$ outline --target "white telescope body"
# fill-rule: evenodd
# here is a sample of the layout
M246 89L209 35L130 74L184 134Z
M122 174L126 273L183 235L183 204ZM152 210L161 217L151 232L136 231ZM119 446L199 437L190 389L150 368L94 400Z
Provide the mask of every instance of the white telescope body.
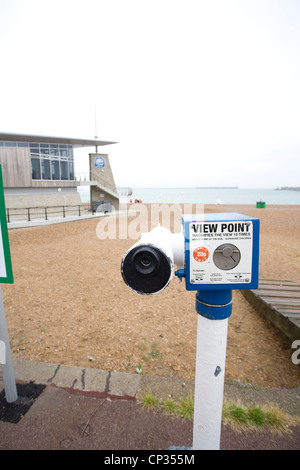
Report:
M126 284L133 290L140 294L151 295L160 292L166 288L172 279L174 272L174 264L179 268L184 268L184 240L182 232L173 234L165 227L158 226L150 232L142 234L141 239L126 252L122 260L121 267L121 273Z

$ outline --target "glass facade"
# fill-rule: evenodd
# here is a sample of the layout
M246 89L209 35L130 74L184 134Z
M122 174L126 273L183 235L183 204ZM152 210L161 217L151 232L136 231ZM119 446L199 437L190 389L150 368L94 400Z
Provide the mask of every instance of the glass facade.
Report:
M0 141L0 148L7 147L12 147L29 148L31 155L32 179L45 180L74 180L74 172L73 149L72 145L68 144L62 144L27 142Z

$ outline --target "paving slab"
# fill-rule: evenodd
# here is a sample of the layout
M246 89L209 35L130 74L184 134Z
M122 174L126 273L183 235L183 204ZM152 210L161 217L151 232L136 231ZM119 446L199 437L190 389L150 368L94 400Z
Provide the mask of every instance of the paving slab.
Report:
M148 411L141 405L144 394L150 392L161 400L171 397L177 399L193 393L194 383L171 377L160 377L76 367L60 364L48 364L22 359L13 359L16 382L44 384L45 388L32 404L23 417L16 424L0 419L0 449L43 449L86 450L91 449L106 450L150 450L191 449L192 443L193 426L191 421L165 414L158 410ZM280 436L261 431L257 432L234 433L232 429L222 424L221 449L289 449L300 450L300 427L291 430L290 434ZM228 400L245 404L261 404L272 403L284 411L300 416L300 389L288 390L261 389L235 384L225 384L224 397ZM0 391L4 388L0 373Z

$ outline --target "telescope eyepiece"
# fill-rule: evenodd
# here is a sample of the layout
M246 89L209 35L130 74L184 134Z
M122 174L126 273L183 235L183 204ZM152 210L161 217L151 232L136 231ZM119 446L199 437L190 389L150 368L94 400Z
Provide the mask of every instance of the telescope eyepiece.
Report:
M126 284L133 290L141 294L154 294L165 288L169 283L171 279L173 270L173 262L165 252L156 246L149 244L140 244L133 247L124 255L121 266L121 270L122 276Z
M158 271L160 264L160 260L156 250L149 246L145 246L136 250L132 257L132 261L133 265L137 272L144 275L148 275Z

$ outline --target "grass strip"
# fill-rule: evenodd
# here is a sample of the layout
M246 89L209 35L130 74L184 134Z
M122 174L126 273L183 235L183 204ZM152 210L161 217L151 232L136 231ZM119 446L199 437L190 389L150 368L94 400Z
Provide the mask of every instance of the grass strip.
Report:
M224 402L222 410L222 423L228 425L234 430L238 432L243 430L252 429L260 430L267 429L276 433L290 433L292 428L300 425L300 417L294 417L285 413L276 407L270 406L261 407L255 406L250 406L246 407L238 403L230 403ZM143 396L142 403L143 407L148 410L160 410L167 414L179 416L192 422L194 411L194 406L193 397L189 395L180 399L175 401L170 397L165 400L159 401L152 393L148 393Z

